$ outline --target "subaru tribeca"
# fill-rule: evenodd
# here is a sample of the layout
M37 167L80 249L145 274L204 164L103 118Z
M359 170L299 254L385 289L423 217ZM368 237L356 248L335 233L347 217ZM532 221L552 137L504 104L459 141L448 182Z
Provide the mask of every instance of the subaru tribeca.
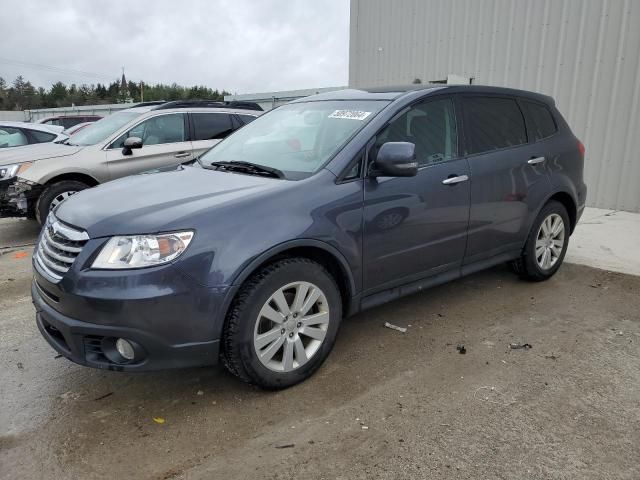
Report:
M32 293L41 334L60 354L82 365L121 371L133 371L215 364L220 360L237 377L265 388L284 388L308 378L326 359L334 343L342 317L503 262L510 262L521 277L536 281L549 279L561 266L570 237L583 210L586 192L583 176L584 149L548 96L511 89L475 86L418 86L375 90L345 90L308 97L273 110L223 140L189 166L129 177L81 192L60 204L48 217L35 251Z

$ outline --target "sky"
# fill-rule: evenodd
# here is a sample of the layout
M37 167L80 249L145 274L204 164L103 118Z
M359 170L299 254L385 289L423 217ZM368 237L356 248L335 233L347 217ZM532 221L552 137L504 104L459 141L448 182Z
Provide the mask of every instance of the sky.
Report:
M348 85L349 0L154 0L66 0L3 0L3 13L0 17L1 46L0 53L0 74L9 84L19 73L35 85L47 88L57 80L67 84L108 83L120 77L123 66L128 80L150 83L177 83L184 86L203 85L236 93L248 93Z

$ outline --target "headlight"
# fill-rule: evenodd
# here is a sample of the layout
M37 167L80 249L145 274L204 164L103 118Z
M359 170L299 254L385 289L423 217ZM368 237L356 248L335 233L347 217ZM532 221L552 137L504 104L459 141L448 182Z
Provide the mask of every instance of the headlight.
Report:
M25 171L32 166L32 162L25 162L25 163L9 165L4 166L0 166L0 179L6 179L14 177L21 173Z
M167 263L179 257L187 248L194 236L194 231L184 231L154 235L114 236L106 243L93 263L91 268L98 269L129 269L153 266Z

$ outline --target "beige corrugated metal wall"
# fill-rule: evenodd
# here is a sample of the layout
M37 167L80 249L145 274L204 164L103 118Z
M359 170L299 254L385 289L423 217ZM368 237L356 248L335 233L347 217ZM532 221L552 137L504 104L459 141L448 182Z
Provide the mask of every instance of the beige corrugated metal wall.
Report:
M446 78L448 73L472 77L474 83L527 89L552 95L578 137L583 140L587 148L585 175L589 188L588 205L640 212L640 0L351 0L351 22L349 82L351 86L375 86L407 84L419 77L423 83Z

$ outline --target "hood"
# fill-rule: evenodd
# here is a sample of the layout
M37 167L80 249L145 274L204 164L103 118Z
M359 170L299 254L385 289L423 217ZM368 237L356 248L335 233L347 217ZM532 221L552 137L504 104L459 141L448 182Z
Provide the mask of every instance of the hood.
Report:
M64 222L87 231L91 239L113 235L155 233L197 227L192 220L201 213L219 208L275 188L284 188L290 181L189 167L176 167L171 171L140 174L113 181L78 193L62 203L55 211L55 215Z
M32 161L42 160L63 157L75 154L86 147L66 145L54 143L43 143L3 149L0 149L0 166Z

